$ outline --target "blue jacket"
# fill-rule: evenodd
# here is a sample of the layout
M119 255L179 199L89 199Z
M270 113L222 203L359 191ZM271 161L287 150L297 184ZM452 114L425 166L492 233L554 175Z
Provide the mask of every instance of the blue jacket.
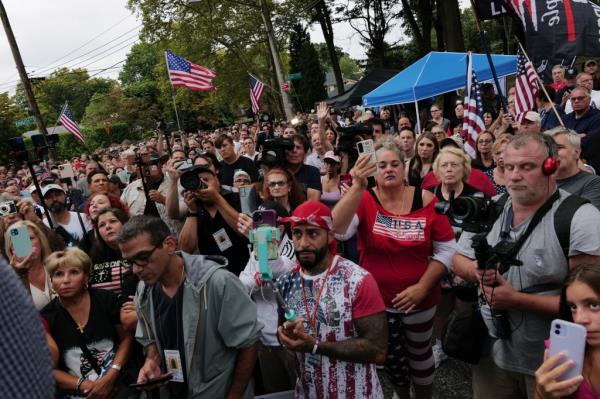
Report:
M597 171L600 171L600 110L590 108L589 111L579 118L576 118L575 112L570 113L565 116L564 123L566 127L574 130L578 133L584 133L586 136L582 138L581 144L582 152L581 157Z

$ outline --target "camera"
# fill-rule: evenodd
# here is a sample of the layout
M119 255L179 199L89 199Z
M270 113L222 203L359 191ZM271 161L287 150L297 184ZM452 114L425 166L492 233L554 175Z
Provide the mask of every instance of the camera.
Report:
M281 166L285 163L285 150L293 151L294 147L294 143L292 139L280 137L272 139L268 139L264 136L260 136L258 142L259 146L262 146L262 151L256 161L257 165L263 164L270 167Z
M207 187L206 183L203 181L199 175L199 173L204 171L208 171L207 167L202 165L193 166L184 172L183 173L180 178L180 183L184 189L190 191L194 191L200 189L206 189Z
M7 216L12 214L17 213L17 209L16 205L14 201L6 201L8 202L4 202L0 203L0 216Z
M452 192L449 201L441 201L435 204L435 212L449 217L451 224L457 227L461 227L463 230L475 233L488 232L492 227L498 216L495 204L490 197L485 196L483 193L476 193L472 196L461 197L454 199Z

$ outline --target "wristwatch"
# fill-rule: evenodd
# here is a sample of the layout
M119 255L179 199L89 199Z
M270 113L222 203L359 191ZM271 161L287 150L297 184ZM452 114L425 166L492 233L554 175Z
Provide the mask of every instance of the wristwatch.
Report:
M113 364L109 367L112 369L114 369L118 371L121 371L122 366L118 364Z

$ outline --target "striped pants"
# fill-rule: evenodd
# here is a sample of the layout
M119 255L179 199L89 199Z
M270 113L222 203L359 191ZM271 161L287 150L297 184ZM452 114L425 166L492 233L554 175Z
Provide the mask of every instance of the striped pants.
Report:
M433 326L433 321L436 311L436 306L428 309L414 313L406 314L387 312L387 316L389 335L388 352L385 365L385 369L391 380L396 386L407 386L411 381L416 385L429 385L433 383L435 367L435 363L431 346L431 341Z

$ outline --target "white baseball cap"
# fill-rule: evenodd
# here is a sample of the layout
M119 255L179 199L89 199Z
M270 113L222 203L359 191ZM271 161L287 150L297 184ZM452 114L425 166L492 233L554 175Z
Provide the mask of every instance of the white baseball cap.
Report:
M56 184L51 184L44 186L42 189L42 197L45 197L47 193L53 190L58 190L63 192L64 194L65 192L65 191L60 185Z

